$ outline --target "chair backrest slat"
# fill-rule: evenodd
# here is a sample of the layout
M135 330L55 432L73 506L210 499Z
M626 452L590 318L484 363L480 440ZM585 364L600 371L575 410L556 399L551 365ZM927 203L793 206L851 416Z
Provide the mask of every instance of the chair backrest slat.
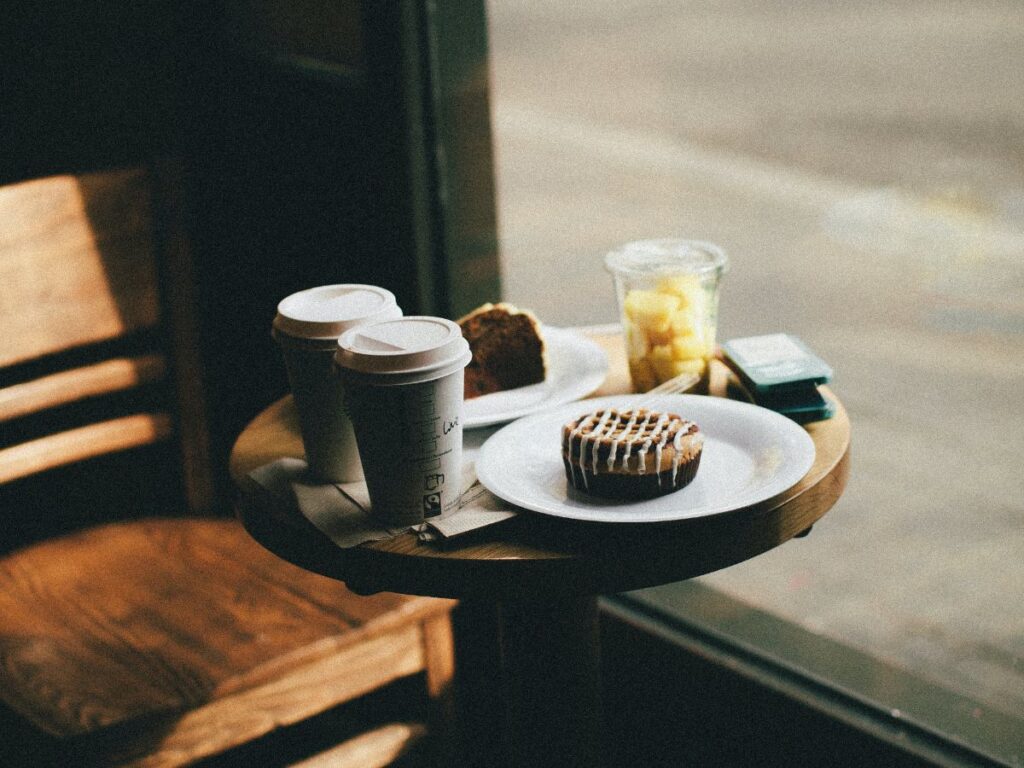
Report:
M141 168L75 176L55 176L0 187L0 380L0 422L4 427L0 450L0 483L101 455L165 440L172 434L171 405L175 388L162 384L171 366L167 357L168 336L161 328L166 319L160 303L150 174Z
M102 361L97 363L52 374L0 389L0 423L18 418L51 408L85 399L123 391L162 379L167 371L167 361L163 355L150 354L136 357L121 357Z
M87 344L113 339L133 330L155 327L160 322L147 177L141 169L77 176L63 176L29 181L0 188L0 323L4 337L0 347L0 368Z
M33 474L114 452L150 445L170 438L173 430L170 416L162 413L139 413L68 430L0 450L0 484L23 478Z

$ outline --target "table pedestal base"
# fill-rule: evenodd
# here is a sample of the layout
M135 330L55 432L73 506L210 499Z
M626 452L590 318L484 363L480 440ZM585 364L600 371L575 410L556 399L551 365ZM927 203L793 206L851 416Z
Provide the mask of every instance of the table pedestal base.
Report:
M511 768L541 768L548 766L593 768L600 765L600 679L597 600L594 596L540 600L508 600L492 606L463 604L465 616L474 625L468 634L477 638L469 652L469 674L490 678L472 680L460 688L470 699L462 704L467 715L462 722L475 732L464 734L473 764ZM482 653L482 639L490 634L491 654Z
M610 594L679 581L738 563L772 549L813 525L841 496L849 474L850 423L842 404L829 392L837 407L835 417L806 426L815 446L815 464L800 482L776 498L729 514L688 520L676 532L668 526L647 537L638 529L614 525L574 525L523 516L520 523L494 526L450 548L425 546L410 534L341 551L292 506L269 508L254 491L249 473L277 458L304 455L293 400L286 396L265 410L240 434L231 454L231 476L240 494L238 508L250 533L267 548L303 568L346 582L353 591L392 591L460 599L454 617L456 632L458 716L450 734L468 756L458 766L599 766L603 747L599 701L598 629L596 599L555 596L561 589L584 585L598 593ZM595 395L626 393L628 385L621 337L615 334L602 339L617 374ZM725 393L726 368L715 362L713 392Z

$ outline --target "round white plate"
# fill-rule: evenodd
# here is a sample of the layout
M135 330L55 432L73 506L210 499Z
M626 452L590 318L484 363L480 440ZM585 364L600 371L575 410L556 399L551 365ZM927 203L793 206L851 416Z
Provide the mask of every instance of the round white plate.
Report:
M695 395L629 396L602 397L564 405L513 422L499 430L483 444L475 464L480 482L496 496L519 507L554 516L592 522L613 523L649 523L681 520L724 513L768 499L794 486L812 466L815 455L814 442L803 428L778 413L750 404L719 398ZM636 403L651 409L676 413L697 423L706 436L697 477L683 489L654 499L626 502L599 498L573 489L567 484L561 453L561 426L581 415L601 407L626 407Z
M463 426L470 429L504 423L529 414L586 397L603 383L608 369L607 357L599 345L575 331L544 326L543 333L547 348L548 370L545 382L465 400Z

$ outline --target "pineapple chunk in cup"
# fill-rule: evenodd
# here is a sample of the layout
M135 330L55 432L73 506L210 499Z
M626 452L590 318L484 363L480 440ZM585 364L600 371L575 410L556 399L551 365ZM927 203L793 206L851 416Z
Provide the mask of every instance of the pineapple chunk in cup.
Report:
M674 239L660 239L627 243L606 256L605 265L613 277L621 313L630 372L635 391L643 392L684 373L695 373L701 378L691 391L707 392L710 360L714 352L720 279L727 267L727 257L720 247L705 242Z

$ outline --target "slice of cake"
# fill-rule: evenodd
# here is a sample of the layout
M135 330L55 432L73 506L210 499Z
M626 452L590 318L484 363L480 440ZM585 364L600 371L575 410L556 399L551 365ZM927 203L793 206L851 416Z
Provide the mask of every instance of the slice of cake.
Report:
M472 359L465 371L464 397L468 400L483 395L543 382L546 374L546 351L539 324L533 314L507 303L487 303L458 320L459 324L472 352Z
M681 489L695 478L702 454L704 435L696 424L677 415L638 408L621 411L609 408L586 414L562 427L562 454L567 480L573 488L598 496L626 500L654 498Z

